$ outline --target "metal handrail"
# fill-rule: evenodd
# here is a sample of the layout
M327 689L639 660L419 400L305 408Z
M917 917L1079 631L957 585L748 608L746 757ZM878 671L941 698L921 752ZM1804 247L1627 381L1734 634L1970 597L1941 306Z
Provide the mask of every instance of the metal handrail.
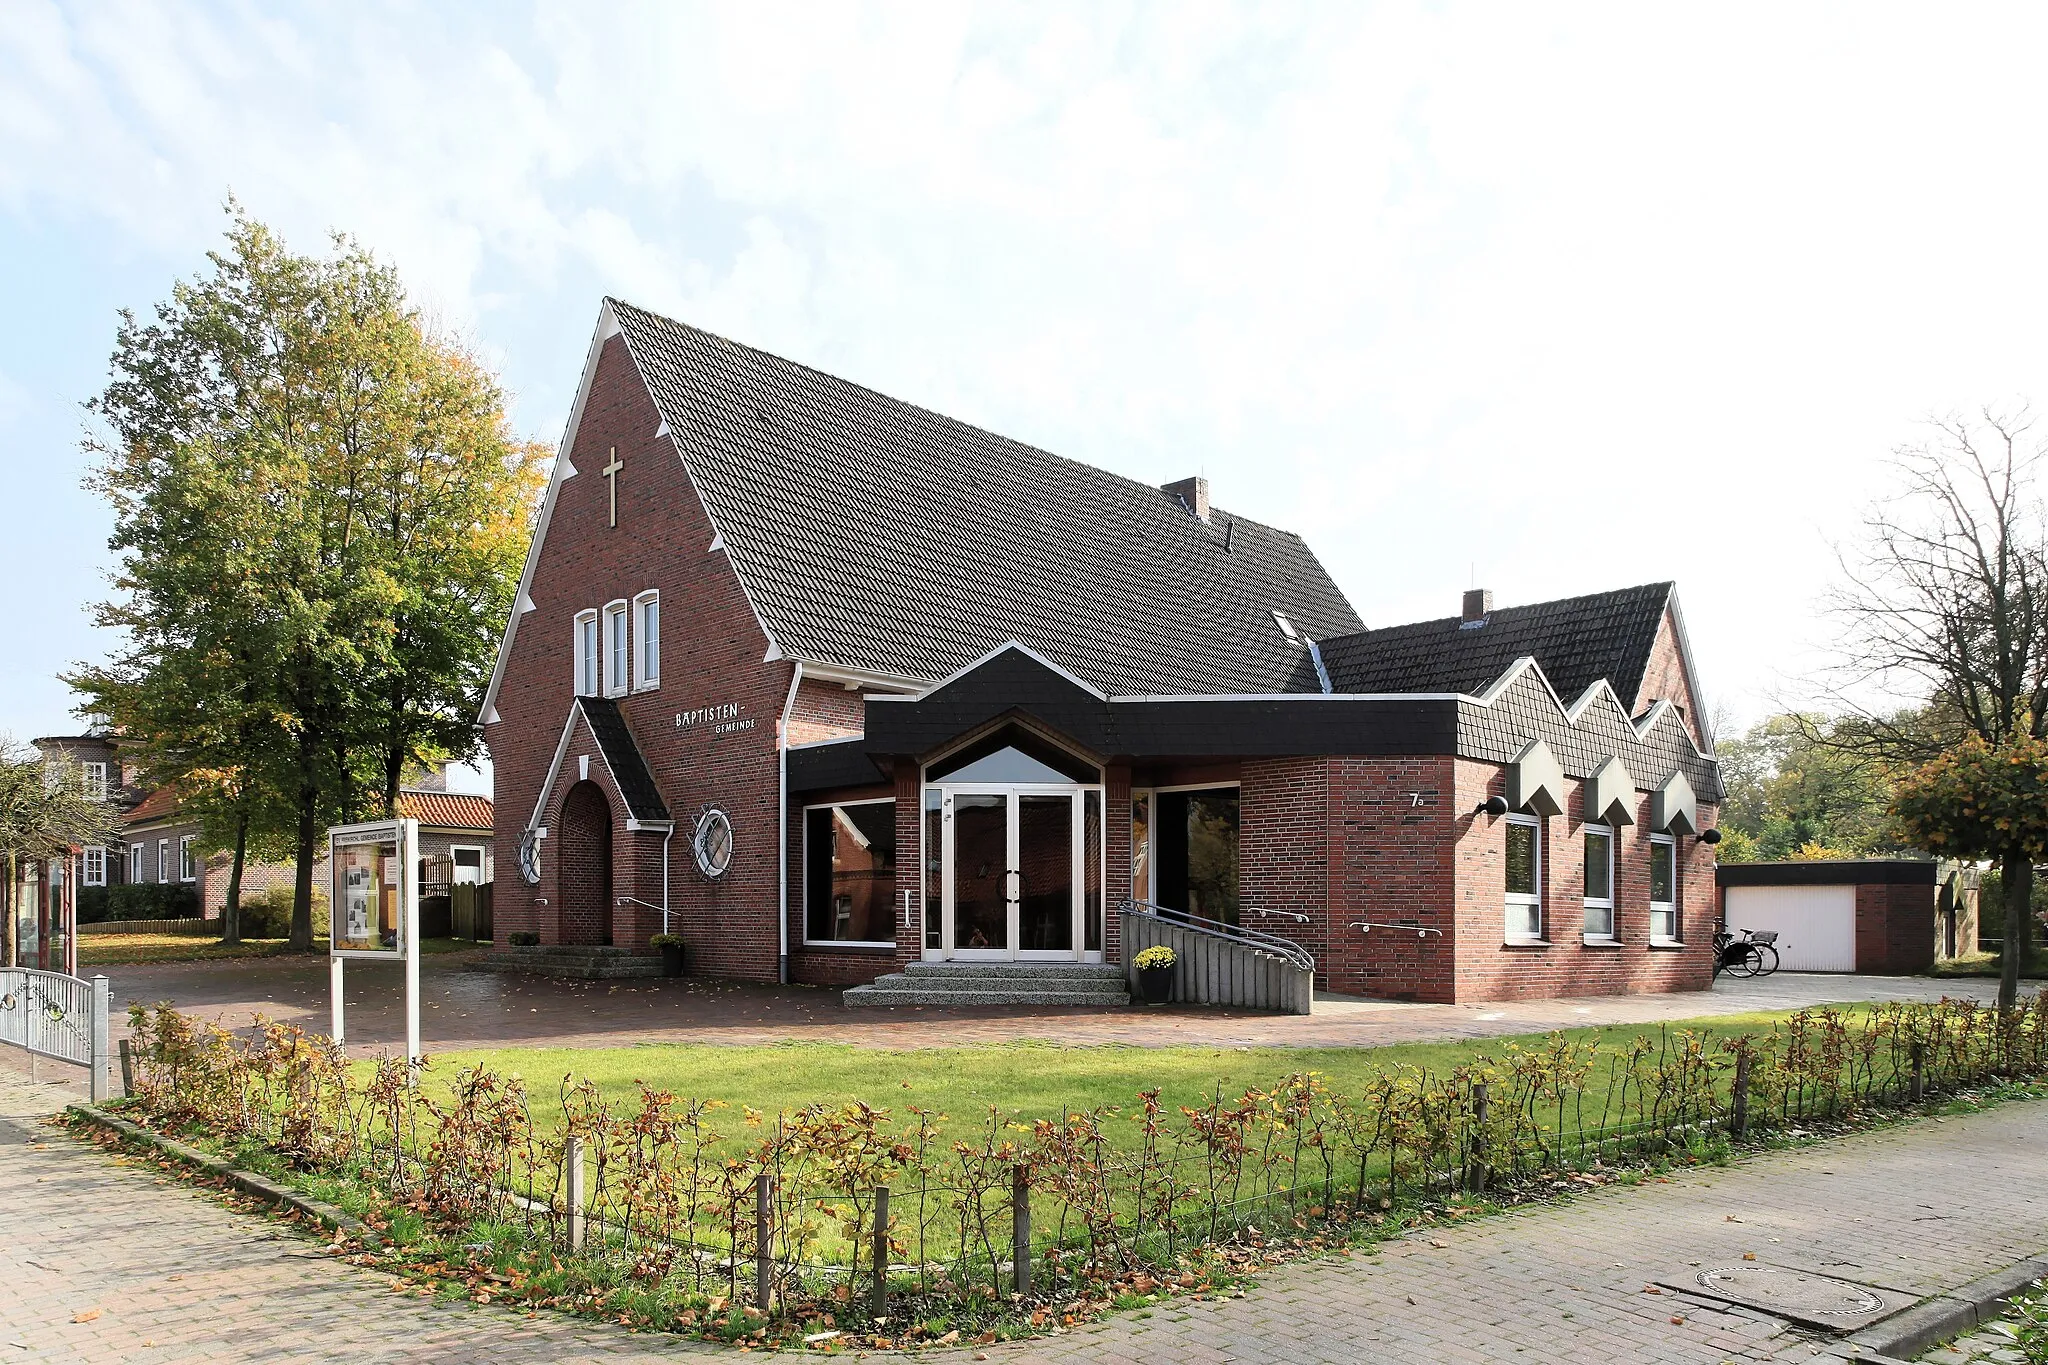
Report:
M1281 958L1300 969L1314 971L1314 956L1293 940L1256 930L1200 918L1185 910L1161 906L1149 901L1131 899L1122 903L1125 911L1154 918L1186 930L1259 950Z

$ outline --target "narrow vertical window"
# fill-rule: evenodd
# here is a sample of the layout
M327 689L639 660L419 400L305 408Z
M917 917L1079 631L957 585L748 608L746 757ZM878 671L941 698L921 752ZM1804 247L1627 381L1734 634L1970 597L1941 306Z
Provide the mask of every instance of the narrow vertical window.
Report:
M108 793L108 765L104 762L88 762L83 764L84 783L87 796L96 801L104 801Z
M598 619L595 611L587 611L578 615L575 621L574 647L575 651L575 689L578 695L594 696L599 694L598 677L599 664Z
M168 883L170 879L169 869L170 849L170 842L168 838L158 840L156 871L156 880L158 884Z
M184 835L179 841L180 880L191 883L197 879L197 867L194 852L195 835Z
M660 678L660 618L658 593L650 592L637 597L637 687L649 688L658 685Z
M1588 825L1584 831L1584 936L1591 939L1613 939L1615 931L1613 880L1613 832L1608 827Z
M106 882L106 849L102 847L86 847L82 854L84 884L88 886L104 886Z
M1652 835L1649 847L1650 869L1650 934L1653 942L1675 943L1680 941L1676 891L1675 840L1670 836Z
M145 864L145 845L139 843L130 846L130 871L128 880L132 883L140 883L144 880Z
M1506 936L1509 941L1540 941L1544 935L1541 899L1542 868L1540 826L1537 818L1511 815L1506 818L1505 837L1505 874Z
M605 695L616 695L626 692L629 687L629 662L630 652L628 607L623 601L607 605L605 612L605 638L607 654L607 669L604 685Z

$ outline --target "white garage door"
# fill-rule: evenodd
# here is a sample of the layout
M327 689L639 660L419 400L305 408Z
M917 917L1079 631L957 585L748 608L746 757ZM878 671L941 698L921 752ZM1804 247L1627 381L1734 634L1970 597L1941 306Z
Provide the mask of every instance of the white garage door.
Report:
M1783 886L1779 887L1730 887L1726 889L1726 917L1729 930L1739 935L1742 930L1776 931L1781 970L1848 973L1855 970L1855 888L1851 886Z

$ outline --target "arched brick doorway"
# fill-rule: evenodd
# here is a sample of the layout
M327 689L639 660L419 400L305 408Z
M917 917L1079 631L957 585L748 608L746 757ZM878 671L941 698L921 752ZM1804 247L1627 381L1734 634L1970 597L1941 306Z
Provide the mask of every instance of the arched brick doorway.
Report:
M609 801L600 787L586 779L572 786L562 801L558 847L559 889L561 900L561 943L573 945L610 945L612 941L612 815Z

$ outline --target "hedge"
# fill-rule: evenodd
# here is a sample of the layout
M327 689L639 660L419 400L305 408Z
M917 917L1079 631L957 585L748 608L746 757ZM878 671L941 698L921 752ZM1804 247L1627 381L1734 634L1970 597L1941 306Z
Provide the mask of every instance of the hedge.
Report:
M99 917L126 920L191 918L201 913L196 886L191 884L165 883L129 883L106 888L103 912Z

